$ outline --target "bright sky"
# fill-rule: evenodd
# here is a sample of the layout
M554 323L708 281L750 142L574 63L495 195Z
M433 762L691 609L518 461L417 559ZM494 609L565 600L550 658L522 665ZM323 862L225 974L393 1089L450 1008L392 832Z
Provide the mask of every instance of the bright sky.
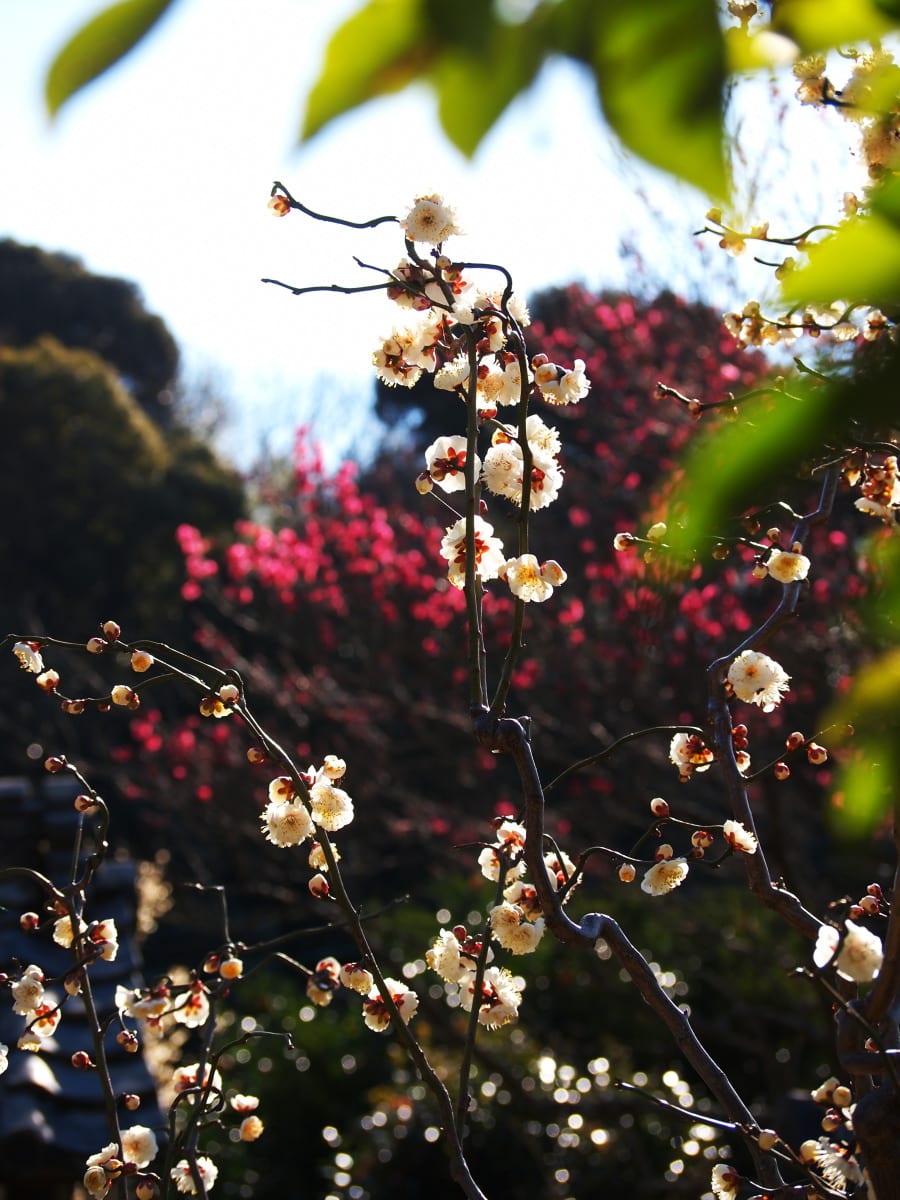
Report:
M340 451L365 431L364 413L371 393L370 353L397 313L384 297L293 296L258 281L269 275L297 284L366 282L351 256L391 268L403 252L398 230L390 225L365 234L309 222L297 214L278 221L265 208L271 181L279 178L310 207L355 219L404 211L415 194L437 190L455 205L468 235L457 252L470 260L501 261L511 269L519 292L578 279L595 286L630 284L617 249L622 238L636 236L658 275L678 286L678 270L691 255L690 231L702 223L706 202L694 192L661 185L655 173L627 165L599 121L591 81L563 63L546 68L537 89L513 105L471 164L453 150L439 130L431 97L424 89L408 90L345 118L306 148L295 145L304 98L314 80L328 36L360 0L264 0L181 0L137 52L69 103L51 127L43 111L42 79L56 49L107 0L0 0L0 102L3 106L5 175L0 213L0 235L75 254L93 270L134 280L180 342L189 374L213 374L234 404L224 449L245 466L263 440L283 450L298 422L313 419L321 435ZM666 227L655 235L634 188L649 188L666 212Z

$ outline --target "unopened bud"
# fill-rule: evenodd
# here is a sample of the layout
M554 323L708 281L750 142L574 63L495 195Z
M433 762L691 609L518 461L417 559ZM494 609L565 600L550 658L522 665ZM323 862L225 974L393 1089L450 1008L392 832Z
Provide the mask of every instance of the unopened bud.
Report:
M833 1132L840 1128L843 1124L843 1118L836 1112L829 1111L822 1119L821 1124L821 1128L827 1133Z
M706 830L697 830L692 834L691 843L694 848L703 849L709 848L713 844L714 840L713 835Z
M76 811L84 813L89 813L95 810L97 806L96 800L87 794L79 794L74 800L73 805Z
M80 715L85 711L86 705L84 699L66 699L61 702L61 710L68 715Z
M662 798L655 798L651 800L650 807L651 813L656 817L661 818L668 817L670 812L669 804Z
M86 648L88 652L95 654L100 654L107 648L108 642L102 638L95 636L89 639L86 643Z
M780 541L781 535L781 530L777 527L772 527L767 530L766 536L771 542L776 543Z
M416 490L422 495L428 495L433 489L433 479L429 471L426 470L420 473L416 478L415 482Z
M846 1108L852 1104L852 1094L849 1088L841 1084L833 1090L832 1097L832 1103L838 1108Z
M879 911L879 900L868 894L860 898L859 902L859 906L862 911L868 915L876 915Z
M794 731L788 735L786 742L786 746L789 751L793 751L798 749L804 745L806 740L805 736L802 732Z
M268 758L264 750L258 747L249 747L246 753L247 760L252 764L257 765L267 762Z
M221 956L217 953L210 953L204 960L202 967L203 972L207 974L214 974L218 972L221 962Z
M867 886L866 891L868 895L880 900L883 898L883 891L881 886L877 883L872 883Z
M130 707L132 700L136 695L133 689L127 685L120 684L113 687L110 694L110 698L113 704L123 707Z
M619 552L628 550L633 546L635 539L633 534L626 532L620 532L615 535L613 543L614 549Z
M799 1149L799 1156L802 1162L807 1163L812 1163L816 1162L819 1149L820 1149L818 1141L814 1139L808 1139L802 1143Z
M828 753L825 747L811 741L807 746L807 757L809 762L814 765L820 765L826 762L828 758Z
M53 756L46 759L44 764L46 771L52 774L58 773L66 768L67 763L65 758L61 756Z
M72 1066L77 1070L87 1070L94 1069L94 1064L89 1054L83 1050L79 1050L72 1054L71 1059Z
M618 870L618 876L621 882L625 883L629 883L633 882L636 876L636 870L634 865L630 863L622 863Z
M767 1151L773 1149L779 1140L777 1133L773 1130L769 1129L764 1129L759 1132L757 1139L760 1150Z
M243 964L242 960L236 957L229 957L222 961L219 968L219 973L222 979L231 980L239 978L243 973Z
M29 911L20 915L19 922L20 928L25 932L33 932L39 927L40 919L37 913Z
M141 1106L141 1099L139 1095L132 1093L126 1093L121 1098L123 1106L129 1111L137 1111Z
M106 620L101 627L104 636L111 642L118 640L121 635L121 628L118 623L112 620Z
M655 850L654 858L656 862L667 861L671 859L674 855L673 847L667 843L663 843Z
M65 976L63 983L64 989L69 996L75 996L80 994L81 990L81 977L79 972L72 972Z
M129 1053L136 1053L139 1049L139 1041L137 1036L134 1032L127 1030L121 1030L116 1036L117 1043L125 1049Z
M218 692L219 699L224 703L229 705L233 704L239 700L241 695L239 687L232 683L222 685Z
M776 780L783 781L790 777L791 772L788 764L782 761L774 763L773 774Z
M142 650L135 650L131 656L130 663L133 670L138 673L142 673L148 670L154 664L154 659L152 655Z
M327 880L320 872L311 878L308 885L310 893L314 898L321 899L329 898L330 894L330 888Z

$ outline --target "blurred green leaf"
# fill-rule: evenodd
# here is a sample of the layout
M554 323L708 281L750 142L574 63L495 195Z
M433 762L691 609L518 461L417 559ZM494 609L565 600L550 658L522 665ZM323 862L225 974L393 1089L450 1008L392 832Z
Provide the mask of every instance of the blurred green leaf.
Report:
M842 765L837 782L837 791L844 799L835 813L836 825L845 832L856 835L868 832L888 811L896 789L897 772L900 765L900 646L869 663L857 673L848 692L836 702L825 716L826 726L835 725L839 732L848 727L853 729L852 757Z
M719 198L727 193L723 146L723 88L725 77L725 50L715 0L644 0L642 4L607 3L596 26L593 63L603 111L625 145L650 162Z
M815 376L801 375L791 377L785 390L745 403L736 422L713 425L693 442L683 465L683 476L671 496L668 543L680 556L710 550L714 538L734 531L732 522L742 514L777 499L788 499L803 466L852 447L858 438L871 440L886 433L896 424L897 396L900 392L900 351L895 351L848 379L824 381ZM802 487L808 496L809 482Z
M842 765L837 775L834 791L841 801L833 810L833 823L838 832L851 837L866 836L889 812L896 785L897 774L900 764L895 746L885 738L864 738L859 741L852 761Z
M786 302L792 304L845 302L889 307L900 303L900 227L876 212L869 215L850 218L839 230L816 245L810 246L808 263L788 275L783 286L783 295Z
M326 50L321 72L308 98L300 140L308 140L329 122L371 99L399 90L422 74L432 62L439 46L431 39L419 0L371 0L340 26L332 37Z
M171 5L174 0L124 0L101 11L77 32L59 52L48 70L45 82L45 99L50 115L55 115L67 100L122 59L137 43L141 41Z
M431 75L438 99L441 124L453 144L470 157L512 100L532 83L544 60L547 46L534 25L505 26L493 23L490 41L477 53L468 48L449 48L435 62Z
M898 26L897 4L891 0L793 0L781 0L774 10L773 28L796 41L804 53L873 41L885 36Z

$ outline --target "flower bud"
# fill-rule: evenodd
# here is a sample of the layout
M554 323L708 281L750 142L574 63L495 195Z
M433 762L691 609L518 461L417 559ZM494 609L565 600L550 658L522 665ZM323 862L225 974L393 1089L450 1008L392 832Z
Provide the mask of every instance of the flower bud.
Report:
M866 890L868 895L880 900L883 898L883 891L881 886L877 883L871 883Z
M786 746L789 751L797 750L805 744L806 740L805 736L802 732L794 731L788 735L786 742Z
M426 470L420 473L416 478L415 482L416 490L422 495L428 495L433 489L433 479L429 471Z
M667 843L663 843L655 850L654 858L656 862L667 861L673 858L674 854L673 847Z
M834 1089L832 1096L832 1104L839 1108L846 1108L852 1104L852 1094L849 1088L843 1085L840 1085Z
M813 1139L808 1139L802 1143L799 1149L799 1156L802 1162L807 1163L812 1163L816 1162L819 1149L819 1144L817 1140Z
M112 620L106 620L101 627L104 636L111 642L118 640L121 635L121 628L118 623Z
M80 994L81 990L81 977L79 972L73 971L66 975L63 982L64 989L69 996L75 996Z
M866 915L876 915L879 911L879 903L877 899L868 894L860 898L858 906Z
M289 214L291 210L291 205L287 198L279 193L270 198L267 206L272 213L278 217L283 217Z
M314 898L321 899L329 898L330 894L330 888L327 880L323 874L319 873L311 878L308 885L310 893Z
M139 1095L132 1093L126 1093L121 1098L123 1106L129 1111L135 1111L139 1109L141 1105L141 1099Z
M89 813L94 811L97 806L96 800L87 794L79 794L74 800L73 805L76 811L84 813Z
M625 883L629 883L633 882L636 876L636 870L633 864L629 863L622 863L618 870L618 876L621 882Z
M264 750L258 747L249 747L246 753L247 761L254 765L258 765L267 762L268 758Z
M239 700L241 695L239 687L232 683L221 686L218 692L218 697L223 703L228 705L233 704Z
M769 1129L764 1129L759 1132L757 1139L758 1144L761 1150L766 1151L773 1149L779 1140L777 1133L773 1130Z
M57 671L50 669L40 674L36 677L35 682L40 689L48 693L55 691L60 681L60 677Z
M124 1048L127 1053L136 1053L139 1049L139 1041L137 1036L134 1032L122 1029L116 1036L117 1043Z
M110 696L112 703L118 706L126 707L130 707L132 700L136 695L133 689L127 685L120 684L114 686L111 691Z
M136 650L131 654L130 664L132 669L138 673L142 673L148 670L153 664L155 660L152 655L142 650Z
M651 813L656 817L661 818L669 816L670 812L669 804L662 798L654 798L650 804Z
M826 748L814 742L810 742L807 746L807 757L809 762L814 765L820 765L826 762L828 758L828 753Z
M65 757L61 756L53 756L46 759L44 764L45 768L49 773L54 774L64 770L67 764Z
M202 968L203 972L207 974L214 974L218 972L221 962L221 956L217 953L209 953L203 961Z
M29 911L22 914L19 919L20 928L25 932L33 932L39 927L40 919L37 913Z
M255 1141L260 1137L264 1130L264 1126L262 1121L257 1115L252 1115L245 1118L241 1123L239 1127L239 1135L241 1141Z
M80 715L85 711L86 705L84 699L68 699L61 702L61 710L68 715ZM105 711L102 706L98 705L98 711Z
M776 780L782 781L790 777L791 772L788 764L780 760L779 762L775 763L773 769L773 774Z
M77 1070L87 1070L94 1069L95 1066L88 1053L82 1049L72 1054L71 1059L72 1066Z
M91 653L96 654L100 654L107 648L108 642L102 638L95 636L89 639L86 643L86 650Z
M631 548L635 541L634 535L628 532L619 532L614 536L613 546L616 551L625 551Z
M239 978L243 973L243 963L241 959L236 957L228 957L221 962L219 969L220 977L226 980L233 980Z
M667 525L663 522L656 522L647 530L646 537L649 541L658 543L663 541L667 533Z
M706 830L697 830L692 834L691 841L693 848L706 849L713 845L714 841L713 835Z

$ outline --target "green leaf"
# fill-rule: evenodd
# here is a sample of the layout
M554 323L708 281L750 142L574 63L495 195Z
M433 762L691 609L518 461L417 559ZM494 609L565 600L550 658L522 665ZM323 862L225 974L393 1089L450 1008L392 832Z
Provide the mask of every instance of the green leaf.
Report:
M611 125L626 146L651 163L719 198L727 193L723 146L723 89L725 77L725 49L715 0L643 0L639 3L609 2L603 5L602 19L596 23L593 64L602 107Z
M308 140L330 122L373 98L399 90L425 71L439 49L429 36L419 0L371 0L336 30L327 47L321 72L308 98L301 134L301 141Z
M897 3L873 0L781 0L774 10L773 28L798 43L803 53L870 42L886 35L898 26Z
M841 767L837 786L843 802L835 814L836 824L845 831L856 835L868 832L889 810L894 793L898 767L898 740L900 736L900 648L895 648L859 670L850 689L825 716L826 725L837 727L837 738L845 730L852 731L851 756Z
M891 307L900 303L900 227L876 211L870 215L851 218L834 234L809 248L808 263L790 274L783 284L783 298L790 304L845 302L883 307Z
M807 502L811 485L809 481L797 482L801 465L834 457L834 446L851 446L857 437L869 441L883 436L896 424L897 396L900 392L900 351L896 351L850 380L820 381L817 377L801 376L790 378L784 392L757 398L740 406L740 417L733 423L714 425L693 443L684 463L683 476L673 492L669 508L667 543L678 556L708 551L717 537L735 533L733 522L746 512L778 500Z
M45 82L45 101L52 117L76 93L119 61L143 39L171 5L174 0L124 0L101 11L76 33L59 52L48 70Z
M436 61L430 75L438 97L439 114L444 130L455 146L468 156L472 155L483 138L495 124L511 101L532 83L545 57L546 43L537 25L531 24L509 27L495 23L490 30L490 40L480 53L452 48L442 53Z

